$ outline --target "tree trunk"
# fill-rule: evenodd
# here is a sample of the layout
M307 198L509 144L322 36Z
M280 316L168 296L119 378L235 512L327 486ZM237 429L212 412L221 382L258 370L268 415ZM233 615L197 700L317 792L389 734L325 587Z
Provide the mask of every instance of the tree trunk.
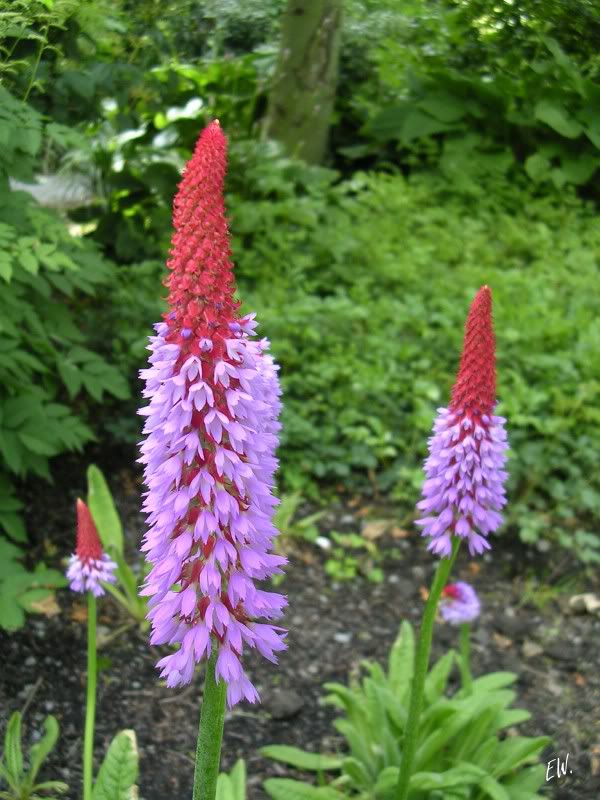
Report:
M342 0L288 0L282 23L282 35L278 59L264 126L264 135L282 143L287 153L311 163L320 163L324 159L335 97L338 67L342 9Z

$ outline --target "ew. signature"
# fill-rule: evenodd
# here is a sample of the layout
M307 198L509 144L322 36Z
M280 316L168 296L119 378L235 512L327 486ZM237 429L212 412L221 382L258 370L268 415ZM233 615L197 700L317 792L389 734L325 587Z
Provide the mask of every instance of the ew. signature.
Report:
M559 756L547 762L546 777L546 782L550 781L556 778L566 777L567 771L570 776L573 770L568 767L569 753L567 753L563 761Z

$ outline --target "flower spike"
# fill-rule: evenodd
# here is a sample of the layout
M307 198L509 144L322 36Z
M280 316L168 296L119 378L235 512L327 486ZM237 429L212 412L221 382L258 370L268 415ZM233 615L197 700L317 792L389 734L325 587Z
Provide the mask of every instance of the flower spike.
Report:
M77 499L77 532L76 551L70 558L67 573L71 590L78 592L91 591L96 598L106 593L101 583L115 583L116 578L113 573L117 566L103 551L96 527L89 509L82 499Z
M451 554L453 535L467 539L470 555L479 554L491 547L486 536L498 528L503 520L500 511L506 502L504 484L508 475L503 468L506 461L507 439L504 425L506 420L493 414L496 403L495 343L492 319L492 297L490 287L484 286L479 290L472 303L465 327L464 343L460 366L448 408L440 408L429 443L429 456L425 462L426 479L422 489L423 499L416 507L426 515L415 523L423 528L422 535L431 538L428 549L446 558Z
M284 648L284 630L269 623L281 617L286 598L258 587L256 583L280 572L286 559L270 552L277 531L272 521L276 501L273 490L279 427L280 391L276 366L267 351L268 340L254 341L254 314L240 317L234 282L223 191L226 168L227 139L216 121L202 131L174 202L174 229L167 281L170 310L150 341L150 368L141 372L151 404L139 412L146 417L140 460L145 466L147 530L142 547L152 567L141 593L150 596L151 643L176 645L180 648L157 663L169 687L190 683L196 663L208 658L214 646L219 648L214 677L227 683L227 700L231 707L243 698L256 703L259 695L240 664L244 648L257 649L266 659L277 662L276 653Z

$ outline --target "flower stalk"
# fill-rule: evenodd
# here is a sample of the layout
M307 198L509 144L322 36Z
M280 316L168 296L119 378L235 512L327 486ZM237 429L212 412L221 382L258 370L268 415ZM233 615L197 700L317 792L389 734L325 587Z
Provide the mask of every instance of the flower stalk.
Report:
M193 800L215 800L217 780L219 772L221 748L223 734L227 687L223 678L216 683L215 674L218 650L214 645L207 664L197 743L193 791Z
M406 800L412 771L418 738L418 729L423 700L424 687L429 665L430 655L434 624L439 600L450 574L460 546L460 539L454 537L452 544L452 550L448 558L440 559L424 609L415 660L409 711L405 734L399 777L396 792L396 800Z
M93 760L96 696L97 674L97 650L96 641L97 615L96 598L92 592L88 590L87 649L87 689L83 760L83 800L92 800L93 786Z
M461 679L463 688L467 694L471 694L473 681L470 666L470 637L471 625L467 622L460 625L460 650L459 667L461 675Z

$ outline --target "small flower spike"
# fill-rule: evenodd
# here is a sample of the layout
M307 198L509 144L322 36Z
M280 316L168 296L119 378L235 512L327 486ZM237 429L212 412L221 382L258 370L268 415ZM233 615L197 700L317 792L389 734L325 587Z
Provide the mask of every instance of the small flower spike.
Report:
M455 625L472 622L479 616L481 609L480 601L473 587L464 582L455 582L457 583L447 585L442 592L442 601L440 605L440 613L445 621Z
M429 441L429 456L425 462L426 479L422 489L423 498L417 507L425 515L415 523L423 528L422 535L430 538L428 549L441 556L448 557L452 549L452 537L457 536L467 540L470 555L480 554L490 547L487 536L501 525L502 517L499 512L506 503L504 484L508 475L504 469L508 445L504 426L506 419L494 415L496 392L495 344L492 320L492 293L485 285L476 293L467 318L462 356L449 407L439 409L432 436Z
M268 340L254 341L254 314L240 317L234 282L223 194L227 141L217 121L203 131L186 168L174 204L174 227L168 280L170 310L150 341L150 368L142 371L150 404L139 412L146 417L140 460L145 466L147 530L142 547L152 567L141 593L150 596L151 644L179 646L157 664L170 687L190 683L196 664L209 657L212 647L218 647L215 679L226 681L229 707L244 699L254 703L260 698L240 663L244 647L258 650L268 661L277 662L276 653L285 648L283 630L269 623L279 618L287 602L284 596L259 588L256 583L281 572L286 559L269 551L278 532L271 521L277 501L273 494L280 407L277 368L268 352Z
M115 583L116 578L113 573L117 566L102 550L101 543L90 510L82 500L77 499L77 540L75 553L71 555L66 575L70 582L70 588L74 591L83 593L89 591L96 597L102 596L106 592L101 583Z

